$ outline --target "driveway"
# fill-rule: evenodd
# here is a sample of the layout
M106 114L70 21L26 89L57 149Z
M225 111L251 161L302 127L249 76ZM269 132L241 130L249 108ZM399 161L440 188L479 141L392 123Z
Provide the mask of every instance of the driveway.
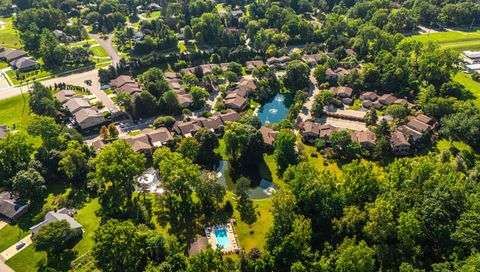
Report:
M4 261L0 260L0 272L15 272L15 271L5 264Z
M317 84L317 81L314 76L314 69L312 69L309 78L310 79L309 96L304 104L300 113L297 119L296 125L299 125L300 123L301 122L312 118L311 112L311 108L312 108L315 96L319 93L320 89L319 91Z
M16 245L17 243L14 244L10 247L1 253L0 252L0 257L3 261L7 261L8 260L27 247L32 244L32 240L31 238L32 234L29 234L18 242L22 241L26 244L23 247L18 250L16 249Z
M0 219L0 230L7 225L8 225L8 223Z
M119 63L119 62L121 58L117 51L115 49L113 45L113 42L114 34L109 34L105 40L101 38L100 34L90 34L95 40L97 42L103 47L108 54L112 60L112 62L113 66L114 66Z

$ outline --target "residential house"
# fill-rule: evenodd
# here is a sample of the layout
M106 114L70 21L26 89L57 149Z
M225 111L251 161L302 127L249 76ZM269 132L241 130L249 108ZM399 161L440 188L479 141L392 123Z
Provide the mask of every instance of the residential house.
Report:
M353 131L352 134L352 140L359 143L363 148L371 150L375 148L376 142L376 137L374 133L369 130L365 130L367 131Z
M342 98L351 98L353 93L353 89L349 87L344 86L340 86L338 87L333 89L333 92L337 97Z
M262 135L265 146L270 147L272 147L275 140L279 132L272 129L268 127L264 126L262 126L259 130Z
M217 115L212 116L207 118L198 118L197 120L200 125L204 128L208 129L215 133L219 135L223 133L224 125L221 116Z
M132 95L138 92L142 92L140 87L133 78L133 77L126 75L120 75L115 79L111 80L111 85L117 93L126 93Z
M98 153L100 151L107 145L107 142L105 140L101 139L96 139L98 140L93 141L91 144L95 151L96 152Z
M5 49L4 51L0 52L0 59L9 63L23 57L27 57L28 56L27 53L21 50L13 49Z
M349 69L347 69L340 67L334 70L330 68L327 69L325 73L325 79L328 81L336 81L342 76L347 75L352 71Z
M251 72L256 68L260 68L264 66L264 62L260 60L255 60L251 61L247 61L246 64L246 71Z
M240 116L237 112L232 110L229 110L225 113L220 115L220 116L222 120L225 125L229 122L237 122L239 121L241 117Z
M21 57L21 58L14 60L10 62L10 65L13 70L18 70L22 72L25 72L34 70L39 68L40 66L40 64L32 58L28 57Z
M135 152L139 152L149 156L152 154L152 150L153 148L147 135L143 134L135 136L126 138L125 139L132 147L132 148Z
M152 146L155 147L160 147L171 144L173 140L173 137L168 129L162 127L155 130L146 129L144 131L148 137Z
M356 53L353 49L349 48L345 50L345 53L348 54L346 55L350 57L352 56L356 56Z
M81 235L82 233L82 225L72 218L73 212L65 208L63 208L57 211L51 211L46 214L43 221L36 225L30 228L31 231L33 235L37 234L43 227L51 223L60 221L65 220L69 225L71 230L75 231L75 235Z
M190 137L194 135L197 131L201 129L201 126L195 121L189 121L185 122L181 121L176 121L171 129L178 135L185 137Z
M83 97L79 97L75 96L68 100L64 105L72 114L74 114L80 110L83 109L88 108L92 107L91 106L88 99L82 96Z
M73 38L62 31L57 29L58 30L53 30L53 33L57 39L63 43L69 43L73 42Z
M360 95L359 99L362 101L363 101L367 100L372 102L376 101L379 97L377 93L369 91L370 92L365 92Z
M178 101L180 105L180 106L185 107L189 107L193 102L193 98L191 94L190 93L186 93L184 94L180 94L176 97L178 97Z
M382 104L384 106L388 106L393 104L397 99L396 97L391 94L382 94L384 95L380 96L378 100L380 104Z
M161 6L159 4L155 3L152 3L148 5L147 8L148 10L153 11L159 11L161 10Z
M0 193L0 215L1 215L10 220L16 220L23 214L28 210L29 205L24 201L20 199L18 193L9 191L5 191Z
M480 51L463 51L462 53L464 61L467 63L471 64L480 63Z
M282 56L280 57L272 57L267 59L267 63L271 68L284 69L285 69L287 64L291 61L291 58L287 56Z
M303 56L303 60L307 63L312 66L316 66L318 63L324 56L320 54L308 54Z
M67 101L76 95L76 93L72 90L62 90L58 92L53 96L62 104L66 103Z
M238 19L244 15L244 12L240 9L233 9L230 11L230 15L231 14L233 18Z
M250 96L249 95L250 93L256 89L256 85L255 81L251 78L247 78L243 77L239 82L236 87L236 90L238 94L244 97Z
M73 114L77 123L80 127L82 129L86 129L98 126L106 122L106 120L101 112L100 113L96 107L91 107L87 108L83 108Z
M411 145L405 137L401 132L396 130L391 134L390 141L393 153L396 155L401 155L399 156L407 155L409 154Z
M10 130L7 125L0 125L0 139L1 139L5 138L8 133L10 132Z
M327 139L326 138L333 132L339 130L338 128L331 125L322 125L319 123L308 121L301 123L300 127L302 138L303 141L309 143L314 143L316 139L321 138Z
M241 111L247 106L248 102L244 97L239 94L235 92L231 92L225 97L224 102L224 103L226 107L240 112Z

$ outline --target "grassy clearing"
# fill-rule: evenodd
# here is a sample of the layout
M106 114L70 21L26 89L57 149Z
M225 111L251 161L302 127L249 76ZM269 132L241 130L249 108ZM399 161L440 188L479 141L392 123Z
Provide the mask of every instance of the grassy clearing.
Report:
M108 54L102 46L98 45L91 47L91 50L94 56L99 57L106 57L110 56Z
M454 78L455 82L456 81L462 85L473 94L476 98L473 102L478 107L480 107L480 83L473 80L470 75L464 73L458 72Z
M7 71L6 73L14 85L20 84L27 81L34 81L41 78L50 76L52 75L52 71L43 69L42 68L29 72L21 73L18 75L23 75L18 78L16 76L16 71L12 70Z
M240 216L236 208L236 202L233 198L234 194L230 192L227 195L227 199L231 201L235 208L234 215L237 223L235 227L239 240L239 243L242 248L248 252L251 248L258 248L263 251L265 243L265 235L273 223L273 217L271 212L272 200L271 198L259 200L254 200L254 205L256 206L257 216L258 214L257 220L251 227L245 223L240 220Z
M437 143L436 147L440 152L450 149L453 144L453 147L461 151L468 150L472 151L471 147L466 144L462 142L455 141L451 144L449 140L445 139L443 139L438 142Z
M4 28L0 30L0 46L5 47L14 48L18 49L22 46L16 30L13 27L11 23L7 23L9 24L4 25ZM0 19L0 20L5 22L5 19Z
M447 32L442 32L412 36L411 39L424 42L431 41L439 44L444 47L449 48L457 52L461 52L465 50L480 50L480 31L469 32L457 31L451 31Z
M32 272L37 271L36 266L37 263L47 255L43 252L36 252L31 244L26 248L7 261L6 264L16 271L28 272Z
M15 96L7 99L0 100L0 124L5 124L12 128L16 125L16 129L22 130L26 130L29 124L32 120L35 115L30 113L30 109L28 103L29 99L29 95L27 92L25 95L25 102L22 95ZM25 91L27 90L25 87Z

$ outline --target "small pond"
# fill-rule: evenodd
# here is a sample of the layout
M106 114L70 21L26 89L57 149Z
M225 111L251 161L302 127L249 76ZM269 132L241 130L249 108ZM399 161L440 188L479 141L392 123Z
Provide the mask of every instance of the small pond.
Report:
M249 191L249 197L252 199L263 199L272 197L273 193L278 189L273 183L265 179L260 179L259 183L252 186ZM226 186L227 190L234 191L236 185L228 177L228 181L225 175L229 175L229 161L220 160L215 168L217 173L218 181L222 185ZM252 180L252 184L256 181Z
M278 93L270 100L261 107L258 112L257 115L263 124L274 123L278 123L287 117L288 108L292 102L291 96L284 94Z

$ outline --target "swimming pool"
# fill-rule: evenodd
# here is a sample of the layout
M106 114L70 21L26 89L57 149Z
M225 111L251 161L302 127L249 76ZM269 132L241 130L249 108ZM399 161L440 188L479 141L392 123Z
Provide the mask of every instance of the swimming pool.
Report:
M218 228L220 229L215 229L215 236L217 247L227 248L230 246L230 242L227 235L227 231L226 228Z

